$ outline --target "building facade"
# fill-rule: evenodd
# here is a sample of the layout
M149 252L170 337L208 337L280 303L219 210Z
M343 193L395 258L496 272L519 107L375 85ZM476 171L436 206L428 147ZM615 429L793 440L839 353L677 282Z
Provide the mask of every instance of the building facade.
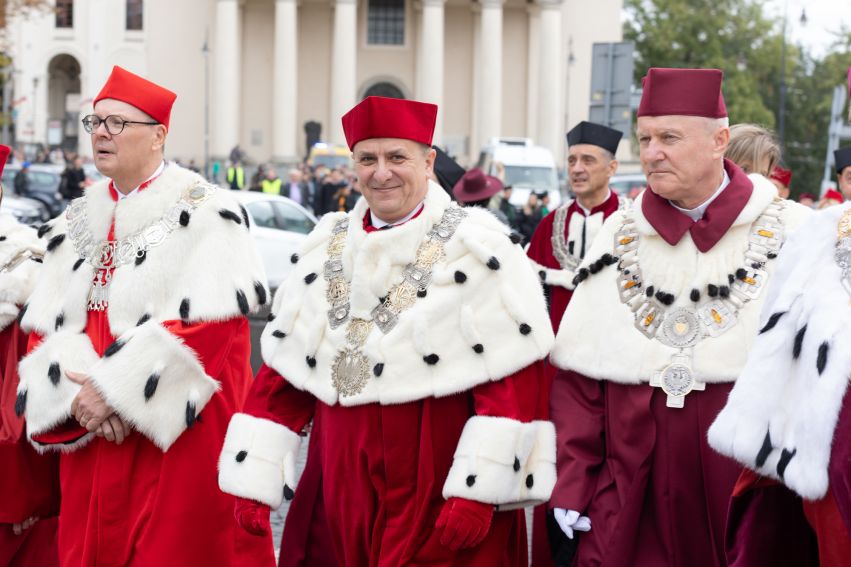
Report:
M9 30L13 66L16 141L78 146L83 155L91 151L78 119L91 112L91 100L115 64L140 73L178 93L168 143L168 155L184 159L225 158L236 144L254 162L290 163L306 156L309 125L320 127L319 140L344 145L339 117L365 95L380 94L434 102L440 106L435 141L468 164L474 161L480 147L496 136L527 137L563 156L565 131L588 115L592 43L621 41L621 0L339 0L57 0L56 12L12 21Z

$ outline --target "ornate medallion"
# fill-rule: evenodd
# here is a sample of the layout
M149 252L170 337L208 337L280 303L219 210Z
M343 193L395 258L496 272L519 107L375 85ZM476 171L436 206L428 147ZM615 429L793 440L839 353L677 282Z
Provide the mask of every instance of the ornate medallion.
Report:
M662 332L660 339L663 343L676 348L685 348L693 346L698 343L700 331L700 323L696 313L691 309L683 307L672 310L667 314L662 325Z
M369 361L365 355L358 350L350 348L345 348L337 354L332 366L332 384L341 396L352 396L361 392L369 379L370 367Z

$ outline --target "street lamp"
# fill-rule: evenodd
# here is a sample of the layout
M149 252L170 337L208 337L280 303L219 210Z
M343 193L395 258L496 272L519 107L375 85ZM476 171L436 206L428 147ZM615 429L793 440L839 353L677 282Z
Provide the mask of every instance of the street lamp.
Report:
M781 56L781 71L779 88L778 131L778 136L781 148L785 151L785 116L786 94L787 87L786 82L786 43L788 12L788 0L785 6L782 33ZM799 21L802 26L807 24L807 17L804 7L802 10Z

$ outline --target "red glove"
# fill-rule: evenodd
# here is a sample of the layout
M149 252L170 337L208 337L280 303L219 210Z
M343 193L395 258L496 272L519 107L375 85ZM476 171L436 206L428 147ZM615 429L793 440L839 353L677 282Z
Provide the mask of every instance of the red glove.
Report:
M234 514L237 521L241 528L250 534L257 536L264 536L270 533L271 529L270 524L270 518L271 510L269 506L252 500L239 497L236 497Z
M454 551L464 548L474 547L482 542L489 531L495 506L457 497L453 497L446 500L436 523L436 527L444 529L439 542Z

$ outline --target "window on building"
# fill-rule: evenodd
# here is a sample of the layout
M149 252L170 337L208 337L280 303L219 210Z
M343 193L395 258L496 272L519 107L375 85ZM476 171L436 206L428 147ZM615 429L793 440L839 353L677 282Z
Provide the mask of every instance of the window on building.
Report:
M404 45L405 17L405 0L368 0L368 32L367 43L373 45Z
M57 28L73 28L73 0L56 0L55 24Z
M143 0L126 0L126 30L143 30Z

